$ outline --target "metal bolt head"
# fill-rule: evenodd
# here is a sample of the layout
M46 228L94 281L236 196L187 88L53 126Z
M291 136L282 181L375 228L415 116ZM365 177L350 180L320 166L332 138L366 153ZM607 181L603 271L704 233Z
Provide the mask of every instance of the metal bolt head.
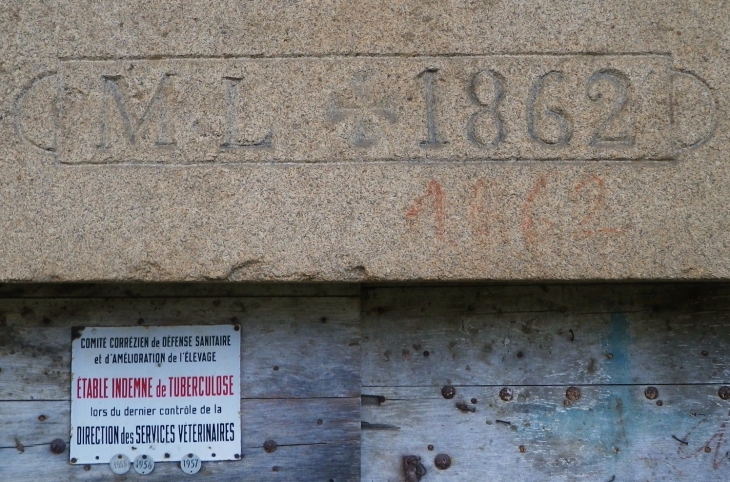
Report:
M522 453L525 453L526 451L526 447L524 445L520 445L519 447L519 451Z
M571 401L577 401L581 396L581 392L579 388L572 386L566 390L566 398Z
M650 400L654 400L658 398L659 394L658 390L656 387L650 386L645 389L644 394L646 398Z
M513 398L513 390L510 388L505 387L500 390L499 395L500 399L507 402L512 400Z
M271 453L277 450L277 443L273 440L270 439L265 441L263 446L265 451L268 453Z
M451 457L447 454L439 454L435 456L434 461L435 466L440 470L444 470L448 469L451 465Z
M730 398L730 386L723 386L719 389L718 393L719 397L723 400L729 400Z
M50 449L52 453L57 454L62 454L66 449L66 444L63 440L59 439L54 439L50 444Z
M442 396L446 399L451 399L455 396L456 392L456 388L450 385L447 385L442 388L441 392Z

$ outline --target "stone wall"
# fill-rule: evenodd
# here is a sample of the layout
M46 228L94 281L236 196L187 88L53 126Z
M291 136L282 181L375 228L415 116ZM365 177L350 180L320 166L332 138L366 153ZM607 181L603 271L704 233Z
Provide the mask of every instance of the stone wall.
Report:
M730 168L727 161L730 46L730 17L722 2L521 2L332 0L311 2L185 2L36 0L3 2L0 13L0 279L8 281L370 280L723 279L730 277L730 246L727 239Z

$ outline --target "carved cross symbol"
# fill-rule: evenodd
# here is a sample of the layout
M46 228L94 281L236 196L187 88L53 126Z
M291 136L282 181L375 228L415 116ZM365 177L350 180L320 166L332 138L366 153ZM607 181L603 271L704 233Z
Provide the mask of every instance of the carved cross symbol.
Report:
M345 122L351 115L354 120L354 125L349 139L351 144L357 147L371 147L378 143L377 135L373 132L373 128L377 123L378 118L394 123L397 119L395 112L384 99L374 99L367 82L368 73L364 71L358 71L353 78L351 96L340 95L335 97L328 111L328 118L333 123Z

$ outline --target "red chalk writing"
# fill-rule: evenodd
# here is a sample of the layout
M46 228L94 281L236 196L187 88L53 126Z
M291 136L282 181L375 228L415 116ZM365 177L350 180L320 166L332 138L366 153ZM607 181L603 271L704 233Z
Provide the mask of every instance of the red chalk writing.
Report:
M453 188L464 197L449 197L443 183L436 179L429 180L422 194L418 195L407 208L405 216L409 229L418 229L417 221L431 223L436 239L443 240L448 237L467 236L478 238L479 242L500 240L505 244L512 238L505 231L509 229L505 219L519 220L510 227L518 232L525 246L529 249L539 245L551 236L579 240L601 236L622 235L630 229L630 222L615 219L615 204L608 201L611 191L606 181L598 175L588 175L567 184L547 174L541 174L522 195L522 201L515 204L515 192L510 192L502 183L483 178L478 179L470 186ZM430 229L421 224L420 233ZM469 222L469 226L463 226L462 218ZM493 232L492 227L499 227L498 232ZM505 214L512 210L513 217Z

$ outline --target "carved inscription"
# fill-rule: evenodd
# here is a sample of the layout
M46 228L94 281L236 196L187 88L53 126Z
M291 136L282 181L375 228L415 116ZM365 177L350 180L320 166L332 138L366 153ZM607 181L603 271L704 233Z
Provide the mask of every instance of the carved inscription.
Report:
M382 137L382 130L377 127L378 121L383 120L392 123L396 122L397 118L393 109L389 107L389 103L381 96L377 96L372 92L374 88L369 78L368 72L363 70L356 72L351 83L349 91L335 96L328 112L328 117L333 124L342 123L349 124L350 133L347 137L351 146L365 148L375 146Z
M423 78L425 83L426 123L428 138L420 142L421 147L440 147L444 144L439 137L435 118L437 109L436 105L434 79L438 69L434 69L428 68L418 75Z
M238 127L238 100L239 96L238 92L240 83L244 79L232 77L224 77L223 80L226 86L227 115L224 141L220 148L227 149L254 148L271 148L272 131L269 131L261 140L255 141L251 141L241 140Z
M675 158L679 151L702 144L714 131L714 109L708 119L693 114L691 127L673 125L680 115L676 102L673 82L697 83L700 92L711 92L700 78L673 70L669 55L641 55L512 55L428 58L167 59L120 61L65 61L56 75L60 86L58 142L46 142L57 147L45 149L65 164L162 164L432 160L457 161L507 160L665 160ZM17 131L31 139L25 123Z
M601 102L606 96L600 84L607 84L613 91L613 100L609 101L610 111L608 115L598 123L596 130L591 139L591 145L608 147L615 146L632 146L634 141L633 127L621 121L630 102L631 85L628 78L623 72L613 69L603 69L594 73L587 82L587 95L590 100L596 102ZM618 133L611 133L612 129L618 129ZM621 127L616 128L613 124L617 124Z
M544 106L544 113L540 112L538 106L545 103L543 97L543 90L547 90L545 84L564 82L563 72L553 70L539 77L530 91L527 108L527 127L530 137L534 140L546 146L561 147L566 146L573 136L573 122L563 107ZM538 129L538 121L541 117L546 119L545 122L552 121L552 129Z
M474 143L482 147L495 147L504 140L506 133L503 119L497 110L505 94L505 81L501 75L491 70L486 70L475 73L472 77L469 86L469 94L473 102L481 108L471 116L467 125L467 137ZM481 85L485 82L490 82L492 93L491 100L484 100ZM489 128L484 126L491 120ZM483 132L491 130L491 135Z
M150 124L153 116L157 116L157 135L153 145L160 147L171 146L175 143L171 135L168 109L167 104L172 74L163 74L155 92L140 117L136 120L130 112L118 82L122 77L118 75L102 76L100 80L103 85L103 91L110 97L101 102L102 110L100 117L100 128L98 148L103 149L108 149L114 144L125 141L120 139L111 140L110 129L109 125L111 121L110 105L116 106L120 119L122 136L127 143L135 144L140 133L148 134L153 128L141 130L144 124Z

